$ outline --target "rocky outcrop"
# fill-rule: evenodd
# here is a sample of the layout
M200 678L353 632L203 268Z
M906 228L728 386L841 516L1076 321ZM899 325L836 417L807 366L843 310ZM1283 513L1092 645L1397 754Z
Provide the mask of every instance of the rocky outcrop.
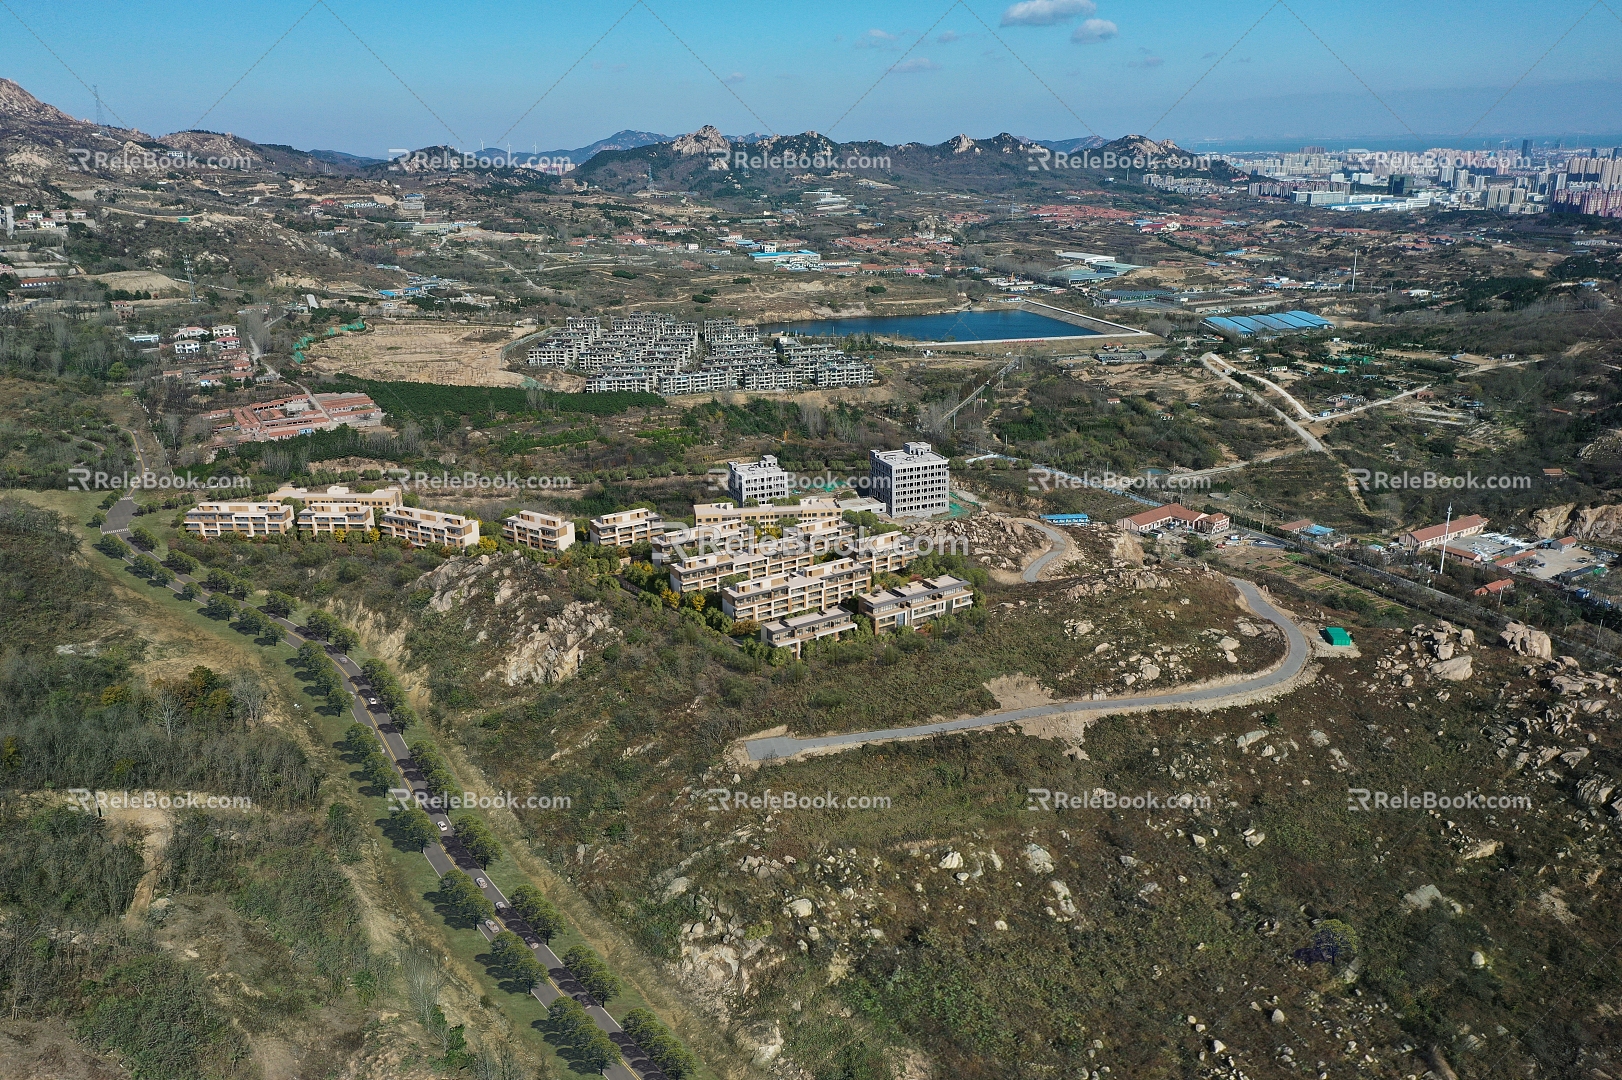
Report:
M1536 535L1545 538L1556 538L1569 535L1581 539L1606 541L1622 538L1622 504L1610 504L1594 507L1579 508L1574 502L1534 510L1529 513L1529 526Z
M1553 656L1551 639L1547 633L1516 622L1510 622L1500 634L1500 640L1505 646L1518 655L1549 661Z
M556 683L577 674L589 642L605 643L616 634L608 610L600 603L571 600L559 604L543 589L551 586L543 570L516 552L504 555L452 560L420 578L415 588L427 591L426 610L443 615L463 614L463 630L477 643L499 643L502 650L482 678L499 679L507 686Z
M671 150L681 156L691 156L725 154L730 150L730 143L718 129L711 125L704 125L697 131L679 136L671 142Z

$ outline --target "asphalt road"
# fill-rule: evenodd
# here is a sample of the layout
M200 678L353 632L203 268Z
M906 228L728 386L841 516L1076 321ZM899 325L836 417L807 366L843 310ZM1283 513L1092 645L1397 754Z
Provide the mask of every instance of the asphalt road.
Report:
M1069 550L1070 541L1063 533L1044 524L1033 522L1036 528L1046 535L1052 543L1050 550L1036 559L1023 571L1022 580L1026 582L1036 582L1045 567Z
M506 896L497 888L455 834L453 823L443 811L424 808L440 833L441 842L423 848L423 855L440 878L454 868L467 872L496 907L498 921L486 920L478 929L490 941L504 928L517 934L532 949L551 980L533 987L532 994L545 1006L565 993L579 1001L596 1023L618 1047L627 1064L614 1063L602 1072L610 1080L665 1080L666 1076L625 1032L527 923L512 909ZM402 777L402 786L427 798L430 793L402 735L384 707L367 705L371 688L363 671L350 657L321 642L347 683L351 698L351 712L356 721L368 726L378 737ZM127 539L129 523L134 515L134 501L126 496L110 509L102 533L116 533ZM276 618L295 649L309 640L291 620ZM199 600L205 602L209 592L188 575L178 575L168 588L175 592L189 582L201 589Z
M1230 582L1239 590L1255 613L1280 627L1286 637L1287 653L1282 663L1270 671L1226 685L1117 698L1081 699L906 727L847 733L804 739L782 736L745 741L744 746L750 761L766 761L788 757L801 751L832 747L844 749L864 744L879 743L993 726L1037 717L1067 713L1110 713L1130 709L1156 708L1165 709L1220 705L1225 700L1282 685L1297 676L1305 667L1311 653L1301 629L1266 599L1258 587L1247 580L1229 577Z

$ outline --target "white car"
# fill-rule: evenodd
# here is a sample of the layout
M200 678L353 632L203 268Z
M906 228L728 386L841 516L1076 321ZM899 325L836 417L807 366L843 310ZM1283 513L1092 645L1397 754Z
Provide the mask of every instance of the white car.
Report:
M477 884L481 889L488 887L489 883L484 877L479 877L475 879Z
M439 829L443 832L449 832L449 826L447 822L441 821L437 823Z
M367 700L369 706L377 706L380 704L380 700L376 697L369 697Z

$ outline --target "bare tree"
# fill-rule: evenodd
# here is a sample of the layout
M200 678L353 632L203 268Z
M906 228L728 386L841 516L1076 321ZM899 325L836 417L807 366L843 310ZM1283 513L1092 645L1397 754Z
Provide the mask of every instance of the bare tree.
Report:
M415 1017L426 1027L431 1027L438 996L447 984L448 979L438 957L428 950L418 947L402 949L399 958L400 967L404 981L408 1003Z
M178 695L164 687L152 699L155 716L164 727L167 739L173 741L175 725L185 716L185 703Z
M246 725L257 724L262 717L269 697L267 689L257 676L247 671L239 671L233 677L231 685L232 698Z
M824 417L821 408L813 402L802 402L799 407L801 422L810 437L816 438L821 436L824 430Z

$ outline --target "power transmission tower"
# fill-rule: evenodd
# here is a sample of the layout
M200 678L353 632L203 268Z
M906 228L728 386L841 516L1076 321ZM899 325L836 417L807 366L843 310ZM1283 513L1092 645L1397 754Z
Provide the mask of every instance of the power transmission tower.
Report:
M193 270L191 260L189 256L185 256L183 261L186 269L188 282L190 293L190 303L195 304L199 302L197 296Z

